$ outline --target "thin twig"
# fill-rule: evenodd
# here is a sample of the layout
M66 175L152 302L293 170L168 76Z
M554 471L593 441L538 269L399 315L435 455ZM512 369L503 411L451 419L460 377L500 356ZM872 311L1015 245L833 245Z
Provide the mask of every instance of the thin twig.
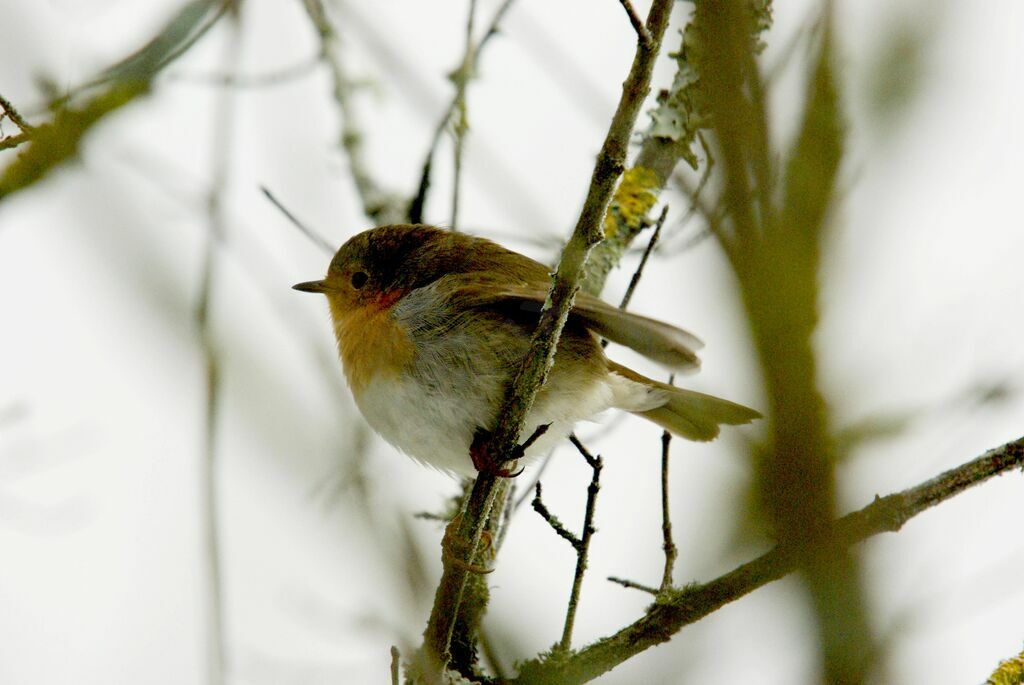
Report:
M348 158L351 175L365 215L377 224L395 223L405 217L406 203L394 193L384 190L373 176L364 157L364 136L352 100L352 94L357 84L348 76L342 56L339 34L331 23L321 0L303 0L304 7L319 36L321 47L320 54L331 75L333 97L341 116L341 128L338 141Z
M662 593L672 587L674 564L677 557L677 549L673 540L669 501L669 459L672 436L668 431L663 431L661 438L662 445L661 462L661 482L662 516L663 548L665 559L664 569L660 589ZM673 383L671 378L669 384Z
M4 114L8 118L25 134L30 134L34 129L21 115L16 108L12 105L10 101L0 94L0 107L4 110ZM4 118L1 114L0 118Z
M260 186L260 190L275 207L301 232L315 245L326 253L330 255L334 254L336 248L320 234L301 221L281 203L271 191L264 186Z
M577 547L577 561L562 635L559 645L560 652L567 653L571 647L572 634L576 615L583 578L587 567L588 555L590 541L596 530L593 524L597 498L600 488L600 475L603 465L601 457L591 455L575 436L571 434L570 438L592 470L592 477L587 490L587 497L582 534Z
M579 553L583 542L573 533L567 529L555 515L550 512L542 500L542 483L537 482L535 486L535 493L531 504L534 510L545 520L555 533L564 539Z
M661 592L658 588L651 587L634 581L613 576L608 576L607 580L627 588L640 590L650 594L656 596Z
M451 99L446 109L435 128L422 168L416 193L409 207L408 218L411 223L421 223L423 219L427 195L431 184L430 180L432 171L433 157L440 142L441 138L457 108L460 96L458 89ZM472 60L470 73L475 73L481 52L492 37L498 33L500 23L515 0L505 0L495 13L485 33L472 51Z
M667 204L662 210L657 221L653 234L629 283L627 289L619 306L620 309L625 310L629 304L642 275L648 260L658 242L668 211Z
M473 34L477 0L470 0L465 33L465 51L461 65L453 76L456 86L456 97L454 133L455 139L453 155L454 174L453 181L451 217L449 226L451 230L457 231L462 177L462 168L465 139L468 129L468 116L466 100L466 92L469 80L474 76L473 70L475 63Z
M227 647L224 632L224 606L220 543L217 441L218 413L221 391L220 364L210 325L210 310L217 271L217 250L226 237L226 217L223 205L223 196L227 189L233 139L235 95L229 91L222 91L214 109L214 139L212 179L207 200L208 230L195 315L205 368L204 438L202 459L201 488L203 500L203 528L209 604L208 665L208 685L219 685L224 682ZM224 58L234 67L240 57L241 31L237 13L231 13L231 31Z
M670 639L676 632L755 590L796 570L799 566L800 554L779 545L767 553L714 580L667 593L660 593L659 600L647 609L643 617L614 634L568 655L535 659L523 664L518 678L508 681L509 685L540 685L551 683L574 685L587 682L647 649ZM987 452L981 456L909 489L876 499L871 504L834 522L829 536L823 541L836 550L842 550L880 533L898 531L913 517L993 477L1024 466L1024 436ZM629 587L644 589L636 584L617 581Z
M652 42L652 38L649 32L646 28L629 0L620 0L620 3L626 12L631 24L636 32L641 43L646 46L650 46Z
M170 81L199 85L242 88L257 88L281 85L310 74L325 59L325 54L322 49L317 54L292 65L273 71L262 73L247 74L237 73L189 73L185 72L168 74L166 78Z

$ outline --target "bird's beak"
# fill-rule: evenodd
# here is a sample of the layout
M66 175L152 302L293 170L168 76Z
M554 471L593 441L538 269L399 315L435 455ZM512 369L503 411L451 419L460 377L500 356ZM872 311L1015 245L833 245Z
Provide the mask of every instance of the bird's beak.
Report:
M312 281L299 283L292 286L293 289L304 292L317 293L325 293L328 289L327 284L322 280L318 281Z

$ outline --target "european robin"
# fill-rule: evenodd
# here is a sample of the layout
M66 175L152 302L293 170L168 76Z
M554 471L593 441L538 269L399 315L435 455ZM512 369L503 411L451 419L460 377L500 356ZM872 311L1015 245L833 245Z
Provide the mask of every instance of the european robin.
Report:
M388 442L416 459L443 470L466 476L476 475L470 448L478 431L493 425L505 388L523 360L550 286L549 269L540 263L488 240L424 225L390 225L367 230L352 237L335 254L323 280L296 284L295 289L327 296L342 365L356 403L370 426ZM720 398L655 381L607 358L599 341L602 337L631 348L662 365L679 370L696 369L700 363L694 351L703 345L695 336L669 324L621 310L580 292L564 328L547 382L538 394L524 428L524 437L533 434L539 426L550 424L550 429L526 450L525 457L541 455L569 433L574 423L610 408L622 409L651 421L677 435L697 442L716 438L721 424L745 424L760 416L755 410Z

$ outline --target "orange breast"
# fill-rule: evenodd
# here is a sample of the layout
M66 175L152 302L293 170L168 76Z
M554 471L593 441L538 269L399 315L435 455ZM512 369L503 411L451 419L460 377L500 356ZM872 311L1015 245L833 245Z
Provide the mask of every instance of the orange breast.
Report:
M359 394L374 377L396 378L413 358L415 349L407 334L391 319L389 306L366 306L343 308L331 302L331 310L339 350L345 374L353 393Z

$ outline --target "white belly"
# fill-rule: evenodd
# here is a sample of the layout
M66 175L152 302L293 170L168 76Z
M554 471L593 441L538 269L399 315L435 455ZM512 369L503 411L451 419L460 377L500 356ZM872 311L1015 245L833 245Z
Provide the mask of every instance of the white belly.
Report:
M483 397L463 397L460 402L450 395L433 394L414 380L377 378L359 396L357 404L370 426L388 442L410 456L435 468L464 476L474 477L477 473L468 454L476 429L492 426L494 410ZM527 458L543 455L549 451L572 430L573 424L581 419L590 418L613 405L612 390L607 382L597 381L583 387L559 388L536 404L528 417L521 440L525 440L541 424L552 424L546 433L527 452ZM483 395L501 395L494 391Z

